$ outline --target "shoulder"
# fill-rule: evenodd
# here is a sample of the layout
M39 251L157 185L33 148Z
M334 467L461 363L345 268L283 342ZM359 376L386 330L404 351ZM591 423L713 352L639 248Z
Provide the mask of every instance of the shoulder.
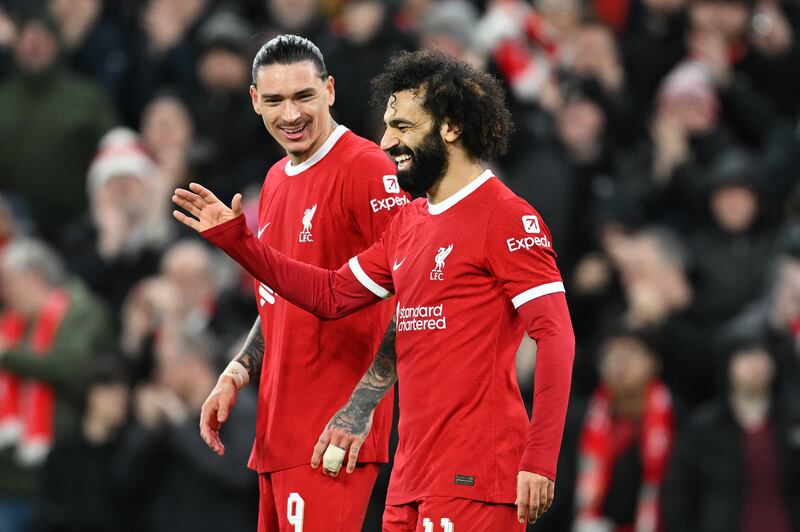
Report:
M359 167L378 167L388 172L393 174L395 170L393 163L381 149L378 145L371 141L357 135L351 131L347 131L342 137L340 141L341 145L340 153L337 158L342 162L346 162Z
M527 228L537 232L543 227L543 222L537 210L528 202L514 193L503 183L496 178L486 182L487 187L484 194L487 199L486 204L490 224L496 223L503 224L510 222L518 224L525 223Z

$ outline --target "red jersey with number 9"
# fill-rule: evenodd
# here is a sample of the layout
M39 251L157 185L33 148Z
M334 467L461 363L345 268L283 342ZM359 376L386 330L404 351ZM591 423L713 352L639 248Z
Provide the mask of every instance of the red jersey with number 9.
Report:
M264 359L260 381L256 435L249 466L260 473L272 472L309 463L313 448L320 434L332 416L347 400L353 389L371 364L389 321L392 309L385 303L365 309L339 321L323 321L285 301L266 285L256 282L256 297L265 343ZM275 164L267 174L260 197L257 238L291 258L324 268L336 268L377 241L391 219L409 199L400 189L395 176L395 166L375 144L354 134L343 126L338 126L319 150L303 163L293 166L287 157ZM391 392L377 408L371 432L359 454L359 462L387 462L393 396Z

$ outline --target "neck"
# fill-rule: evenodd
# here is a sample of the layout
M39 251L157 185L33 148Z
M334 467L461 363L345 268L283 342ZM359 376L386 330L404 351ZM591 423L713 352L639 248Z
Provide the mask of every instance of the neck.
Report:
M735 417L739 424L745 429L758 427L764 424L767 419L770 406L770 399L767 394L757 393L753 393L733 392L731 396L731 406Z
M645 394L642 392L637 392L633 393L626 393L614 395L611 401L611 410L621 417L627 419L634 419L639 417L643 414L645 407Z
M325 133L319 136L319 137L310 147L310 148L301 154L296 155L289 153L289 158L293 166L298 165L309 159L312 155L318 151L331 135L338 125L334 119L328 114L325 120L327 122L327 126L323 125L322 129Z
M428 190L428 201L434 205L446 200L480 176L485 171L480 162L467 158L461 151L451 151L449 158L446 172L442 178Z

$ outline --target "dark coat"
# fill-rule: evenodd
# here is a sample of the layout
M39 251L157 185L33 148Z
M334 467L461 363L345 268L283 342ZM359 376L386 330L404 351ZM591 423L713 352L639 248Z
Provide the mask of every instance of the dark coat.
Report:
M745 461L742 432L726 402L716 401L699 410L687 425L678 440L666 478L663 495L663 510L667 532L736 532L741 522L746 483ZM787 414L786 409L777 408L772 414L778 449L778 463L781 486L792 530L800 532L800 420Z

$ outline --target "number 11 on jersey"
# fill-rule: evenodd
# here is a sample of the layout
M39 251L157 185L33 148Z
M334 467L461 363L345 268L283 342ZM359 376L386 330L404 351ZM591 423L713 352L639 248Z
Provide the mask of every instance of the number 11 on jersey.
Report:
M440 522L443 532L454 532L454 523L448 518L442 518ZM434 532L434 522L430 519L426 517L423 521L424 532Z

